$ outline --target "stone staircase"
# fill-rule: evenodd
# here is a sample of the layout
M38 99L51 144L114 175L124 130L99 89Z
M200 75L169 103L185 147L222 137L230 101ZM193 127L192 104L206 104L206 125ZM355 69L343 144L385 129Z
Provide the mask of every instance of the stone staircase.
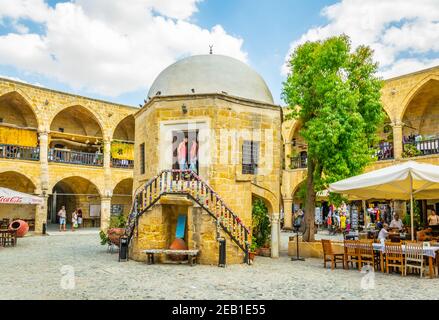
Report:
M157 203L163 196L172 195L184 196L196 203L212 217L216 222L218 227L222 229L239 248L245 253L244 263L250 263L249 258L249 237L250 231L243 223L239 217L232 211L215 191L193 171L189 170L163 170L157 175L136 191L131 212L127 224L125 233L131 241L138 224L139 218Z

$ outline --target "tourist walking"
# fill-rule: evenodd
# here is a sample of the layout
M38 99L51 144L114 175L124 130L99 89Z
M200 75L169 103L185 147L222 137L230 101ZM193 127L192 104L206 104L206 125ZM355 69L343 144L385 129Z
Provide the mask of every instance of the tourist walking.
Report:
M83 217L81 208L78 208L76 212L77 212L77 220L78 228L81 228L82 226L83 221Z
M76 230L74 229L78 227L78 223L77 220L78 222L77 210L75 210L72 214L72 221L71 221L72 223L71 230L74 231Z
M59 219L59 231L66 231L66 213L65 206L62 206L57 215L58 215Z

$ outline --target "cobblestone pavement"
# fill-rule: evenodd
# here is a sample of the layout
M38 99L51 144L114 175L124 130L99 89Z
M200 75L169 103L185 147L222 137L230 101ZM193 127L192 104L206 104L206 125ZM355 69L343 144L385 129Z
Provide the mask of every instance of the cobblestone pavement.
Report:
M222 299L226 300L237 299L437 299L439 295L439 278L432 279L410 276L403 278L398 275L385 275L375 272L375 287L367 290L362 289L361 282L368 284L364 275L357 271L337 269L333 271L323 269L321 259L308 259L303 262L293 262L286 256L276 259L257 257L254 265L231 265L221 269L215 266L161 265L149 265L133 261L118 263L117 254L107 253L105 246L100 246L98 234L70 234L66 236L36 236L20 239L16 248L0 248L0 269L3 275L0 285L0 299ZM61 284L66 284L62 271L69 271L72 266L75 273L75 289L62 289Z

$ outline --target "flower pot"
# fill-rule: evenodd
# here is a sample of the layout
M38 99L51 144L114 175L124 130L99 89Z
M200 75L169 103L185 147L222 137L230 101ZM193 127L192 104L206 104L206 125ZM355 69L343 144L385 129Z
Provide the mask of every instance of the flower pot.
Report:
M125 229L123 228L110 228L112 229L108 229L107 234L109 239L111 243L117 246L119 246L120 242L120 237L125 234Z
M256 254L256 252L249 252L249 260L250 260L254 261Z
M180 238L176 238L172 243L169 248L169 249L174 250L188 250L188 247L184 240ZM174 261L182 261L187 259L187 255L169 255L169 258Z
M22 220L16 220L12 222L11 222L9 226L9 230L13 230L16 231L16 236L18 237L22 237L29 231L29 227L28 223Z
M269 248L260 248L260 250L259 255L265 257L270 257L271 255L271 249Z

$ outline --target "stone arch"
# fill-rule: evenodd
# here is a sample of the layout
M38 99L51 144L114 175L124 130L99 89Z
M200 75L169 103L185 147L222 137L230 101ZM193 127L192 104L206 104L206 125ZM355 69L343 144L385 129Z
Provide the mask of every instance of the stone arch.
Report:
M134 141L135 135L134 137L135 123L134 115L131 114L122 119L117 125L114 129L112 133L112 139L130 141Z
M119 211L117 212L126 216L130 213L132 202L133 196L132 198L133 190L133 178L126 178L121 180L114 186L112 194L111 204L115 209Z
M252 184L251 190L252 194L252 197L255 197L261 199L266 203L270 217L273 213L278 213L280 208L279 201L275 195L270 191L267 189L262 188L259 186Z
M439 81L439 75L428 75L417 83L410 91L407 95L403 100L401 104L402 106L401 111L398 117L398 119L396 119L397 122L402 120L407 109L412 101L416 96L419 92L420 89L430 81Z
M51 194L49 198L49 205L50 219L53 224L57 221L57 217L56 213L60 210L62 206L65 206L67 213L67 223L71 223L71 215L76 208L80 208L83 212L83 218L87 219L91 217L90 213L92 210L92 206L101 206L101 193L98 187L88 179L77 175L71 175L73 176L64 177L57 180L51 187Z
M287 134L285 138L285 143L287 143L291 142L296 131L300 125L300 121L298 120L292 120L293 122L290 128L287 132Z
M0 116L3 120L4 123L7 123L21 127L27 127L35 129L38 129L39 125L39 120L36 111L27 95L22 92L22 90L14 90L12 91L5 92L0 95ZM14 112L9 112L12 110Z
M0 173L0 186L8 188L16 191L33 194L37 188L37 183L33 179L33 178L16 171L6 170L1 172Z
M302 187L306 184L306 178L304 179L295 185L291 194L291 198L293 199L293 203L294 202L298 200L297 195L297 193L300 189Z
M94 187L96 190L98 195L101 196L103 195L103 188L97 184L91 181L87 176L80 174L68 174L65 176L59 176L57 177L59 178L52 182L49 188L49 190L53 190L53 189L59 182L64 181L70 182L75 185L75 182L86 182L88 183L90 187Z
M70 132L68 133L79 134L89 136L104 137L105 132L106 132L104 127L103 122L99 115L90 108L79 104L68 106L59 110L49 119L50 129L52 131L56 131L58 130L56 122L58 120L62 120L62 124L69 120L72 120L72 118L67 119L63 119L63 116L72 116L75 121L80 128L75 128L79 130L77 132L74 127L69 129L74 132ZM84 122L84 115L87 119L91 119L95 126L93 126L86 128Z

